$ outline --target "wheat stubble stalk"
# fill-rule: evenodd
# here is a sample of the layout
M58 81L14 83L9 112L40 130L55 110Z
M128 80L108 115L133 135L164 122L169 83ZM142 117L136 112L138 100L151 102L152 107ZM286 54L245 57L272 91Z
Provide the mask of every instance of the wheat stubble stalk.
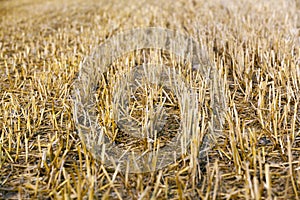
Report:
M199 45L195 40L178 32L166 29L153 27L153 28L134 29L112 37L95 50L90 56L86 58L82 64L79 76L74 88L74 115L78 130L82 140L95 157L108 166L112 166L116 167L120 165L121 170L126 170L126 167L130 166L130 172L141 172L154 171L170 164L180 158L190 153L199 155L191 157L204 159L206 151L213 146L214 139L218 136L217 131L221 130L223 121L222 114L224 110L225 104L220 76L218 72L209 60L208 56L204 48ZM106 128L98 123L100 117L97 112L97 99L96 95L100 80L103 78L103 74L110 70L109 67L113 62L126 53L143 49L158 49L170 52L176 55L185 63L190 63L189 68L183 70L187 77L183 80L183 74L173 67L168 67L160 63L153 63L146 65L139 70L133 71L129 69L125 69L126 74L131 74L131 79L137 80L139 72L145 71L145 66L151 66L153 71L157 70L158 75L152 74L152 82L162 74L164 80L163 84L168 86L177 98L180 111L180 127L175 137L172 137L161 149L159 143L155 145L151 148L141 153L137 153L129 148L125 149L121 149L105 135ZM199 130L200 115L198 106L199 102L199 88L195 87L195 82L201 82L208 87L210 95L210 110L212 110L210 117L210 131L206 134L201 136ZM112 107L115 119L119 125L125 127L135 126L131 123L127 124L123 121L129 120L124 116L130 116L129 111L120 111L124 113L117 115L120 110L119 104L128 108L128 102L121 101L125 93L124 87L129 79L125 79L118 83L114 90L114 98ZM153 119L147 122L153 121L149 131L146 124L141 125L146 132L141 136L155 143L158 136L159 129L154 128ZM142 129L136 129L127 133L132 136L138 137ZM151 76L151 68L148 72L146 76ZM150 119L150 115L146 114L145 118ZM161 129L165 122L158 127ZM163 102L159 106L164 107ZM158 113L162 113L162 108Z
M141 4L141 10L130 6L134 13L130 13L128 2L120 6L121 1L79 1L52 2L46 5L41 0L38 6L26 5L13 10L4 6L8 2L17 5L20 1L2 1L0 7L6 10L4 15L2 9L0 42L1 100L1 129L0 160L1 176L0 199L24 198L43 199L79 198L139 199L195 199L199 198L216 199L265 199L269 198L286 199L296 199L299 194L300 160L299 107L300 55L299 2L282 0L250 1L175 1L156 2L159 7L155 9L155 2L145 2L130 1L132 5ZM93 158L82 145L74 128L73 114L69 98L71 84L78 71L79 63L90 51L91 44L98 44L123 29L150 25L167 27L193 34L199 31L199 35L210 50L210 58L214 57L218 70L222 68L226 82L228 105L223 137L218 139L218 145L208 153L210 161L205 167L205 171L201 171L199 166L190 169L191 160L179 161L157 172L141 174L127 174L111 171ZM117 141L109 137L109 114L107 124L103 124L105 114L109 113L112 100L108 98L107 104L101 105L102 98L109 96L96 93L99 103L96 111L105 136L112 141ZM202 116L209 116L199 103L200 127L201 136L209 132L203 128L207 121L202 120ZM123 57L129 59L132 54L128 53ZM199 102L203 99L199 89ZM121 134L116 130L112 136ZM132 67L142 65L133 63ZM198 175L192 180L193 173Z

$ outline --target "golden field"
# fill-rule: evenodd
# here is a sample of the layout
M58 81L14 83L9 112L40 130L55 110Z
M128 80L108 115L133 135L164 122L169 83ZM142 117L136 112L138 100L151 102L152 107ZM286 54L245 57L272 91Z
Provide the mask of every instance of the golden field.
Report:
M300 199L300 1L284 0L258 0L252 1L240 0L218 0L158 1L154 0L110 1L67 1L0 0L0 199ZM128 171L112 170L95 158L94 152L90 152L80 138L74 119L74 103L72 99L72 90L84 59L92 53L93 49L120 32L141 27L160 27L181 32L194 38L207 48L209 59L222 79L225 105L222 115L224 119L219 136L215 137L207 156L204 161L193 152L187 157L154 172L140 173L128 173ZM199 125L202 139L204 134L209 134L206 115L212 108L203 100L199 108L199 112L203 119ZM115 65L137 59L133 54L125 54ZM113 132L116 128L111 119L98 121ZM99 112L106 112L110 101L99 100ZM100 88L99 96L103 95L107 88ZM172 56L166 56L165 61L172 62ZM153 56L150 50L146 56ZM141 113L135 112L138 118ZM144 61L140 58L137 63Z

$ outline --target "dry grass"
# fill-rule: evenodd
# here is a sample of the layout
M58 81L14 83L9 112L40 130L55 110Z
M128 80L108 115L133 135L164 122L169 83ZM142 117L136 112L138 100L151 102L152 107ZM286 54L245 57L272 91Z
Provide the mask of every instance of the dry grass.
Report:
M0 3L0 181L0 198L5 199L98 199L196 199L300 199L300 109L299 105L300 93L300 5L298 1L273 0L253 1L190 1L138 2L113 1L101 2L65 1L61 3L54 1L47 2L26 0L9 1L5 0ZM119 31L144 26L158 26L178 30L195 37L201 43L207 46L210 57L224 79L224 83L227 105L224 116L223 134L217 138L217 145L209 151L208 162L203 163L195 158L179 160L175 163L156 172L133 174L111 170L94 159L81 142L74 124L71 91L74 80L77 76L80 63L84 57L90 55L92 49ZM203 116L210 107L204 103L201 108ZM200 125L202 133L207 132L205 121Z

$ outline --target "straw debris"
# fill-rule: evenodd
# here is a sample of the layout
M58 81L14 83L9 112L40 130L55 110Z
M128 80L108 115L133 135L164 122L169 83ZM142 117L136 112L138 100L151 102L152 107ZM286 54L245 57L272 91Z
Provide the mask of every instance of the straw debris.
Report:
M0 199L182 199L300 199L300 111L299 107L300 69L300 24L299 15L300 5L298 1L273 0L259 1L220 1L136 1L80 1L41 1L21 0L11 1L5 0L0 2ZM168 165L155 172L131 174L116 164L112 169L95 159L93 152L89 151L78 135L73 116L72 88L77 78L82 61L91 54L93 49L121 31L150 26L177 30L192 36L203 46L207 47L208 57L217 70L218 76L224 78L219 83L224 89L224 117L218 134L208 140L215 140L215 145L208 148L206 162L202 162L197 151L198 142L205 141L204 135L209 132L209 122L212 111L209 87L205 83L198 94L199 134L199 141L192 140L187 157L174 160ZM108 113L100 112L111 108L110 90L98 89L98 114L104 117L98 119L98 123L106 126L111 138L117 142L127 145L116 133L118 128ZM170 105L167 115L174 114L173 122L183 119L178 112L178 97L172 95L171 91L162 92L164 88L149 86L136 89L136 96L147 102L146 94L159 90L156 101L160 102L161 95L171 97L165 103ZM132 60L136 60L135 66L140 66L146 60L140 59L132 52L119 58L113 65L124 63L128 66ZM175 66L176 59L170 53L159 52L165 63L172 62L171 66ZM139 120L140 115L137 104L132 105L132 116ZM147 50L145 58L150 58L154 55ZM185 63L178 62L176 65L183 67ZM198 88L204 81L193 86Z

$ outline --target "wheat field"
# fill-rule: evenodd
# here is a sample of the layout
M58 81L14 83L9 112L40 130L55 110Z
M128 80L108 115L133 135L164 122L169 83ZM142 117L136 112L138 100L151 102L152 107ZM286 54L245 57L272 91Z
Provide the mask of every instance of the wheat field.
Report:
M110 0L92 1L74 0L57 1L25 0L0 0L0 199L300 199L300 2L296 0L256 0L252 1L240 0L180 0L176 1L136 0L124 1ZM131 173L127 170L114 169L97 159L97 154L89 149L80 136L74 117L74 104L72 92L84 59L91 55L94 49L120 32L141 27L160 27L178 31L194 38L207 49L207 55L211 65L215 67L223 89L222 126L218 129L219 135L211 140L205 157L198 156L196 150L155 171L139 173ZM177 66L185 63L175 63L170 52L154 52L146 50L142 52L129 52L112 64L112 68L133 62L140 64L146 60L159 59ZM212 111L209 96L203 94L203 101L199 102L199 141L195 142L197 147L204 142L204 136L211 133L209 129L209 115ZM115 134L113 140L126 146L130 142L126 135L116 136L117 131L121 132L110 117L101 119L98 123L107 128L107 134ZM109 86L98 88L98 112L106 116L111 105L103 96L108 96ZM170 99L168 112L175 115L165 130L169 135L161 140L167 142L175 135L170 128L178 115L178 105L170 103L178 101L175 97ZM141 121L142 112L134 111L133 115ZM112 69L111 75L117 73Z

